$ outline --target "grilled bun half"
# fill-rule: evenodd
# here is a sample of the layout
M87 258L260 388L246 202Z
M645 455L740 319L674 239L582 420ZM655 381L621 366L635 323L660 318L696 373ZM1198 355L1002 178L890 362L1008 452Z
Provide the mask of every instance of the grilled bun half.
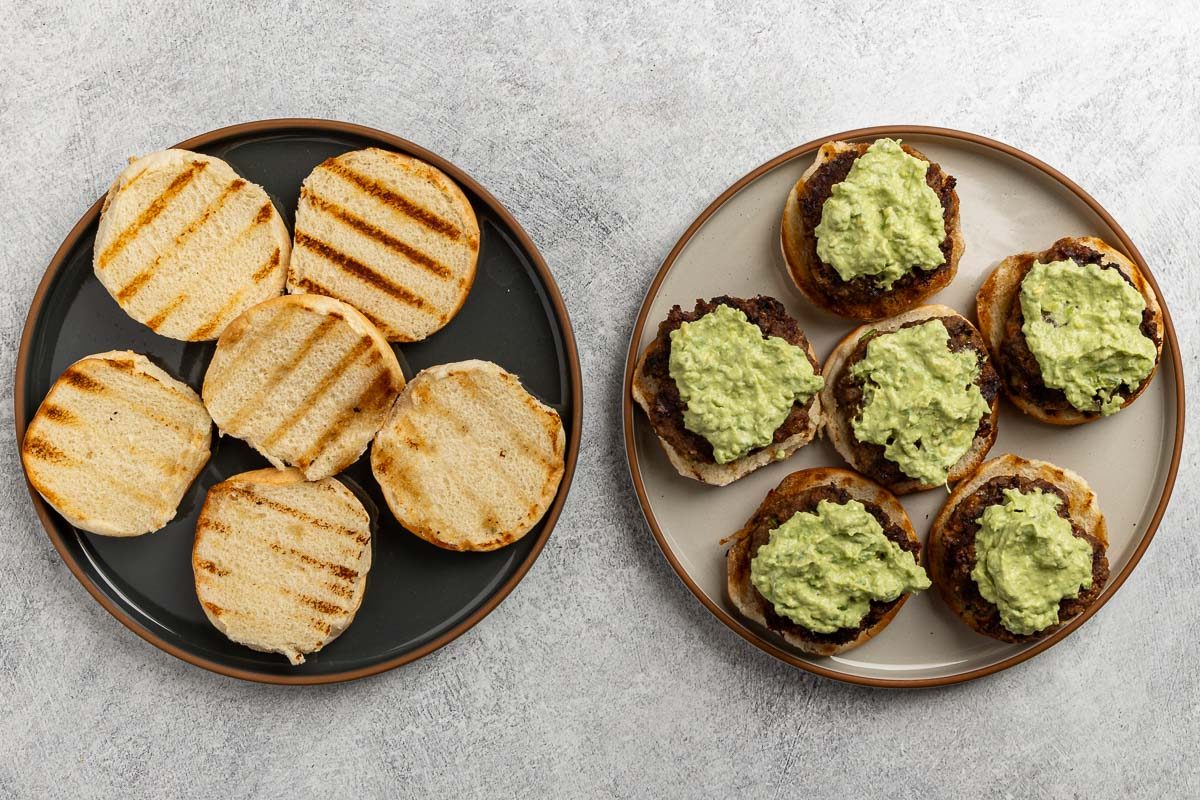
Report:
M175 516L179 502L210 457L211 420L195 392L136 352L114 351L89 356L72 364L53 385L29 425L21 445L21 458L30 483L73 527L101 535L118 537L135 536L159 530Z
M315 168L303 183L295 224L295 246L288 276L289 292L310 292L335 297L354 305L376 324L389 340L405 342L422 340L448 323L462 307L474 281L479 247L479 227L472 206L460 188L442 172L425 162L394 152L371 148L332 157Z
M402 393L377 436L371 454L372 471L394 516L407 530L433 544L449 550L491 551L519 540L542 518L557 492L564 470L565 435L560 415L531 396L516 377L491 362L472 360L427 368L414 377Z
M983 463L970 477L957 485L936 517L927 542L927 567L930 578L949 607L971 628L982 634L1008 642L1030 642L1052 634L1092 604L1102 592L1109 575L1106 553L1108 542L1106 521L1099 508L1095 494L1083 478L1072 471L1043 461L1027 460L1007 453ZM1077 537L1087 539L1093 548L1093 585L1075 598L1062 600L1059 607L1059 624L1029 635L1014 634L1002 625L997 607L983 598L970 574L975 564L975 537L979 528L977 520L987 506L1004 501L1002 493L1006 487L1025 491L1034 489L1057 494L1064 502L1063 507Z
M1042 422L1065 426L1078 425L1101 418L1099 411L1082 411L1070 404L1062 391L1045 386L1039 365L1026 344L1022 328L1024 320L1019 296L1022 283L1035 262L1047 263L1063 260L1115 269L1145 298L1142 332L1155 343L1156 351L1154 368L1137 387L1119 389L1123 408L1135 401L1152 381L1161 356L1165 330L1164 316L1154 289L1136 265L1121 253L1096 237L1064 237L1044 251L1022 253L1005 258L984 282L977 295L976 308L981 332L991 352L1007 396L1024 413Z
M856 628L844 628L831 633L813 632L778 614L751 582L751 562L762 545L769 541L769 529L790 518L797 512L811 512L822 499L840 503L857 500L877 519L887 538L913 554L919 565L920 545L906 512L896 497L881 486L854 472L837 468L815 468L792 473L770 492L746 525L730 538L733 542L726 554L727 590L732 605L742 616L763 627L797 649L814 655L829 656L860 646L885 628L908 599L907 593L890 602L873 601L867 614Z
M404 385L403 374L392 348L379 332L361 313L339 300L316 295L289 295L262 303L241 314L222 334L204 379L202 394L205 405L222 433L243 439L277 467L296 466L308 480L320 480L343 470L359 458L383 423L394 400Z
M238 474L210 488L197 523L192 559L197 597L209 621L229 639L259 651L284 654L294 666L305 662L304 655L319 651L349 627L361 604L372 559L370 516L350 489L331 477L309 483L299 471L267 469Z
M644 411L672 466L682 475L711 485L724 486L770 463L787 458L814 438L822 421L823 409L819 394L814 394L806 403L797 402L775 432L774 441L724 464L715 461L712 445L702 436L686 428L684 421L685 404L669 371L672 332L686 322L694 322L723 305L734 308L746 314L748 321L758 327L764 337L774 336L803 349L816 375L821 375L820 362L798 323L777 299L764 296L747 299L722 296L707 300L697 300L693 311L685 311L676 305L660 325L656 337L640 355L632 381L632 397Z
M127 314L161 335L186 341L214 340L242 310L282 293L292 244L286 226L264 189L240 177L225 161L201 154L172 148L134 160L119 175L105 197L95 243L94 271L104 286Z
M929 163L926 180L941 202L946 235L941 248L946 263L930 271L915 268L885 291L865 276L844 282L835 270L818 256L815 229L821 221L824 203L830 196L833 186L845 179L855 160L867 151L871 144L833 141L821 146L814 161L793 187L786 200L781 221L781 246L790 277L801 292L817 306L842 317L861 320L881 319L906 311L942 289L952 281L965 248L959 217L959 201L955 189L955 179L915 148L902 144L905 153Z
M934 319L941 319L948 329L950 350L970 348L977 353L980 366L977 384L990 409L983 417L969 448L949 470L947 483L952 484L968 476L984 458L994 442L998 432L1000 381L991 365L986 347L979 333L967 319L946 305L931 304L919 307L885 320L860 326L845 337L834 349L826 360L824 368L825 386L821 394L825 412L824 433L849 465L899 495L930 489L943 484L931 484L909 476L887 457L883 446L857 440L852 425L853 419L860 414L863 395L862 383L852 378L849 371L850 366L864 355L866 343L876 335L890 333Z

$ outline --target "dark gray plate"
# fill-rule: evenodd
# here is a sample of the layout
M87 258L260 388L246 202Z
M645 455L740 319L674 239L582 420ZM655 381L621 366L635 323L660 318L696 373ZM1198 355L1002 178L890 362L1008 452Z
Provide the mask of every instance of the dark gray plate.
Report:
M462 310L447 326L424 342L394 346L408 378L426 366L472 358L491 360L519 376L530 391L561 414L568 437L566 468L559 493L543 520L517 544L489 553L456 553L442 550L406 532L389 512L364 457L340 476L364 501L374 521L374 558L362 607L350 629L300 667L292 667L281 656L256 652L229 641L209 624L195 596L190 556L195 522L207 488L231 475L268 465L263 458L238 439L214 440L214 455L184 499L176 518L159 533L127 539L101 537L73 529L31 489L34 505L63 560L94 597L129 628L162 649L199 666L239 678L280 683L322 683L363 677L412 661L451 641L491 611L521 579L545 544L567 494L578 452L581 415L581 386L579 362L567 313L552 278L534 245L513 218L490 194L453 165L413 144L381 132L343 123L314 120L274 120L244 124L207 133L177 146L223 158L244 177L266 188L290 228L302 180L325 158L373 145L410 154L435 165L462 186L478 217L481 239L476 281ZM32 303L18 356L15 400L17 440L50 387L67 365L86 355L116 349L139 351L199 391L215 343L184 343L161 337L125 315L92 272L92 252L100 203L95 204L77 225L55 256Z

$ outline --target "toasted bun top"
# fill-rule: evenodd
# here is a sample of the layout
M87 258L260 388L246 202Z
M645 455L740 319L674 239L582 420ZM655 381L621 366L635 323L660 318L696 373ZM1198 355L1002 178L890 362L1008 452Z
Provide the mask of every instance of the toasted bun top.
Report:
M1004 259L984 282L976 297L976 306L979 328L1001 373L1006 371L1006 361L1001 355L1006 336L1008 318L1023 281L1035 262L1055 260L1054 251L1063 246L1080 245L1100 254L1102 264L1118 269L1142 295L1153 321L1157 351L1156 370L1165 337L1165 322L1160 303L1152 286L1136 264L1123 254L1096 237L1063 237L1045 251L1020 253ZM1012 390L1006 374L1004 384L1013 403L1025 413L1043 422L1059 425L1076 425L1102 418L1100 414L1083 412L1073 407L1054 408L1044 407L1031 398ZM1147 388L1154 376L1153 370L1126 400L1123 407L1129 405Z
M410 381L375 440L371 458L372 470L392 511L405 529L439 546L454 550L492 550L520 539L540 520L555 497L564 471L565 436L560 415L531 396L516 377L491 362L472 360L427 368Z
M357 460L384 421L394 399L405 383L396 355L377 329L355 309L341 301L316 295L287 295L253 307L230 324L220 339L204 380L203 399L221 431L245 440L277 466L297 465L309 480L317 480L337 473Z
M31 484L72 526L106 536L134 536L158 530L173 518L182 497L210 456L211 420L194 391L139 354L127 351L112 351L86 357L69 366L52 387L27 428L21 448L22 461Z
M371 148L343 154L322 163L304 180L296 220L295 247L287 284L291 292L311 292L336 297L355 305L393 341L419 341L445 325L461 308L473 283L479 247L479 228L472 206L460 188L443 173L425 162L394 152Z
M316 652L342 632L352 621L362 601L371 560L370 517L354 494L334 478L307 483L300 471L267 469L238 474L210 488L197 524L192 560L197 596L208 619L229 638L259 651L282 653L294 664L304 663L303 654Z
M114 182L104 201L94 249L94 269L100 281L129 315L163 336L190 341L215 339L230 320L252 305L282 293L291 248L288 230L264 189L240 177L226 162L210 156L176 149L155 153L132 161Z

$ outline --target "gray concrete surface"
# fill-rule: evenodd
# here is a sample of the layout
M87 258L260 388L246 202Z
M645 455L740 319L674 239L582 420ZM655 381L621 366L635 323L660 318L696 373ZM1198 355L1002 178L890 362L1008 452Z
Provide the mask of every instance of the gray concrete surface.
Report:
M409 797L1183 797L1200 795L1195 743L1200 731L1197 451L1188 448L1174 503L1152 548L1116 600L1069 641L1022 667L970 685L937 691L881 692L823 681L783 666L747 645L708 614L669 570L640 519L619 446L619 375L635 309L659 262L696 213L751 167L802 141L860 125L905 121L968 128L1030 150L1075 178L1116 216L1154 267L1175 315L1189 371L1196 365L1200 207L1200 14L1193 3L837 3L654 2L634 11L603 2L365 4L355 11L291 2L229 4L192 0L133 7L7 0L0 5L0 380L8 397L19 333L36 284L59 241L126 158L228 123L285 115L340 118L383 128L433 148L472 173L510 208L538 243L562 287L581 347L588 399L579 475L559 528L528 577L497 612L449 647L407 668L355 684L300 690L243 684L185 665L131 635L88 597L53 552L29 505L14 446L10 404L0 404L0 797Z

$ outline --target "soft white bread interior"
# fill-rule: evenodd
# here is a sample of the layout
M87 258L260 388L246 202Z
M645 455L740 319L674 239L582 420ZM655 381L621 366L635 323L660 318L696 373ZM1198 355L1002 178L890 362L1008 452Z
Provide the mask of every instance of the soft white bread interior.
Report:
M1057 260L1051 255L1054 248L1065 243L1082 245L1102 255L1102 264L1114 267L1124 274L1143 297L1154 321L1157 347L1155 370L1161 357L1165 331L1165 322L1160 303L1152 286L1135 263L1097 237L1066 237L1046 251L1021 253L1005 258L983 283L976 297L976 310L980 331L998 367L1003 370L1003 363L1000 356L1010 311L1017 300L1022 282L1035 261ZM1006 379L1003 384L1009 398L1021 411L1042 422L1066 426L1082 424L1101 418L1098 414L1086 414L1072 407L1049 409L1010 390ZM1128 406L1148 387L1154 375L1153 371L1127 399L1122 407Z
M105 199L95 242L93 269L103 285L130 316L165 337L191 341L216 339L231 320L250 306L282 293L292 246L287 228L264 189L240 177L225 161L203 154L171 149L133 160L114 182Z
M21 447L21 457L31 484L72 526L105 536L134 536L159 530L174 517L185 492L209 459L212 423L196 392L139 354L127 351L112 351L86 357L69 366L52 387L28 426Z
M284 654L293 665L305 662L304 655L320 650L350 626L361 604L372 559L370 516L348 487L331 478L308 483L299 471L267 469L238 474L210 488L197 524L192 561L197 596L208 620L228 638L255 650Z
M407 342L422 340L448 323L463 305L474 280L479 247L479 227L472 206L460 188L441 171L418 159L375 148L346 153L321 163L304 181L296 217L295 245L288 278L289 292L311 292L336 297L358 307L390 340Z
M970 324L962 315L947 306L929 303L885 320L863 325L848 334L831 352L824 365L825 385L822 391L822 399L825 409L825 433L840 455L855 469L863 468L855 448L850 415L838 405L835 386L845 368L846 362L853 354L863 336L873 331L883 333L894 332L910 322L934 318L957 317ZM949 471L948 483L953 484L970 474L984 458L994 442L998 432L999 398L998 394L990 406L990 422L987 433L977 434L970 447ZM909 478L887 488L898 495L935 488L916 479Z
M243 439L278 467L297 466L310 481L332 476L357 460L377 432L405 381L395 354L380 332L356 310L339 300L316 295L289 295L265 302L246 311L226 328L219 341L204 380L202 393L205 404L222 433Z
M560 415L531 396L516 377L491 362L471 360L424 369L408 384L376 438L371 455L372 470L394 515L407 530L438 546L453 550L492 550L519 540L540 520L555 497L564 471L565 435Z
M900 527L911 542L919 541L903 507L894 495L878 484L856 473L841 468L813 468L789 474L765 500L763 505L777 501L780 496L798 495L815 487L830 486L842 490L863 504L878 506L892 523ZM726 587L732 605L744 617L768 629L765 612L771 606L751 583L751 538L754 520L753 516L745 526L731 537L733 542L726 555L727 582ZM772 635L779 636L791 646L810 654L828 656L843 652L859 646L880 632L893 619L909 595L902 595L892 608L874 624L864 627L855 638L841 643L815 642L785 631L771 631Z

